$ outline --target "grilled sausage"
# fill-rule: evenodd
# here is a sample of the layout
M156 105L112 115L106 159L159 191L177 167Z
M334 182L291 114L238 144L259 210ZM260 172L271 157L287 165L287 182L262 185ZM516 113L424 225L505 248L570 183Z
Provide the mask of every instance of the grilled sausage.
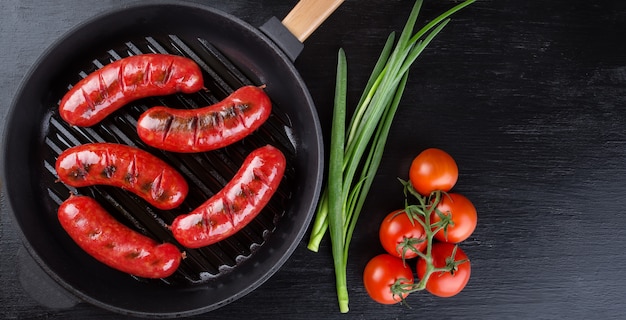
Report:
M121 59L111 63L88 75L69 90L62 99L59 106L60 116L67 122L72 125L85 127L94 125L119 108L132 101L146 97L167 95L179 92L192 93L200 90L204 87L202 74L199 67L193 60L181 56L164 54L142 54Z
M267 204L277 189L282 179L286 165L286 161L282 152L273 146L268 145L257 149L247 156L242 166L229 183L221 190L189 214L178 216L171 225L172 232L177 241L184 246L190 248L198 248L218 242L236 233L253 220Z
M148 109L138 120L137 131L140 138L147 144L153 147L174 152L201 152L213 150L226 146L242 139L260 127L270 116L272 106L269 98L261 87L249 86L243 86L217 104L197 109L176 109L159 106Z
M86 196L77 196L73 195L61 204L58 210L58 218L62 227L77 244L83 250L99 261L115 269L143 278L165 278L174 273L180 264L183 255L176 246L170 243L160 243L129 228L118 221L112 216L93 198Z
M188 185L183 176L165 162L146 151L125 145L112 143L91 143L70 148L62 152L57 159L55 166L56 171L61 182L74 187L83 187L97 185L109 185L122 188L134 193L142 198L155 207L163 210L176 208L183 202L188 192Z

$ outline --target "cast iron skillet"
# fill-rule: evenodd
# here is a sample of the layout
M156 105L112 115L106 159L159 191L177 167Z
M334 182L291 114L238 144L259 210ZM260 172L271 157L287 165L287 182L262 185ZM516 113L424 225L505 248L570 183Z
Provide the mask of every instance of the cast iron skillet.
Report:
M315 107L304 83L291 63L299 51L297 39L296 50L286 53L263 33L232 16L205 6L178 2L155 2L127 7L101 15L79 26L46 51L26 77L20 88L7 118L3 140L2 172L9 209L23 237L24 246L37 264L47 275L80 300L119 313L147 317L177 317L207 312L233 301L259 286L281 267L301 240L312 217L321 186L323 167L322 136ZM162 241L175 242L166 226L178 215L190 211L220 189L235 173L248 153L264 144L273 144L287 155L288 169L279 190L257 219L236 235L220 243L197 250L184 249L187 255L177 273L167 279L155 280L139 279L104 266L82 251L61 228L56 217L57 206L73 192L93 196L120 221L149 236ZM182 94L144 99L124 107L96 126L89 128L70 127L58 116L58 102L69 87L87 74L114 60L127 56L148 52L171 53L191 57L204 70L206 90L196 94ZM145 146L135 133L136 120L148 107L159 104L183 108L195 108L219 101L239 87L247 84L264 85L274 105L272 116L259 130L240 142L220 150L198 154L180 154L163 152ZM110 141L144 148L163 159L183 173L190 185L190 195L180 208L168 211L157 210L128 192L111 187L69 188L55 180L54 162L59 153L68 147L95 141ZM270 34L277 23L271 20L263 29ZM279 36L289 38L283 29Z

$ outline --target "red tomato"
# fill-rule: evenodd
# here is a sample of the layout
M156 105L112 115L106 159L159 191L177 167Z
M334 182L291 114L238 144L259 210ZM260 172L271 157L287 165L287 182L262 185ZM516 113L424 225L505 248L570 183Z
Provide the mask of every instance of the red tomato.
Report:
M409 179L414 189L420 194L424 196L430 195L433 191L440 190L446 192L450 190L456 183L458 179L458 168L454 159L446 152L440 149L434 148L430 148L421 152L412 162L409 173Z
M417 221L412 222L408 215L404 210L400 209L388 214L382 222L379 229L379 235L380 241L383 247L389 254L405 259L415 258L418 254L414 251L424 251L427 245L425 232L423 226Z
M412 269L407 267L400 258L387 254L381 254L371 259L366 266L363 275L363 279L365 288L370 297L375 301L382 304L394 304L402 301L409 294L398 289L399 284L412 284L414 280Z
M467 239L474 231L477 225L477 212L471 201L463 195L455 193L450 193L446 195L442 195L441 200L437 206L437 209L446 216L451 217L451 221L446 230L441 230L435 234L435 238L440 241L454 243L458 243ZM431 224L441 221L441 218L434 210L431 215Z
M440 271L432 273L426 283L426 290L435 296L444 297L450 297L455 295L464 289L469 280L471 272L470 262L466 254L457 246L456 252L453 258L452 257L456 244L438 242L433 244L431 253L433 264L435 268L444 268L451 265L456 261L467 260L457 265L453 271ZM427 265L423 259L419 259L417 266L417 275L421 280L426 273Z

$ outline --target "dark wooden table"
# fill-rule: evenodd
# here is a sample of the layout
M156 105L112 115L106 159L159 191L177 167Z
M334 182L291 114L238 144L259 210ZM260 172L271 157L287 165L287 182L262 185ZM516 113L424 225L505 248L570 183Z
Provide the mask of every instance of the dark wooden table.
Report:
M626 319L626 245L626 2L569 0L539 1L481 0L457 15L414 66L404 99L395 121L383 162L354 236L348 270L351 312L342 316L337 309L329 242L324 240L319 254L306 250L306 238L283 268L258 289L238 300L197 319L401 319ZM384 215L401 204L403 198L396 177L406 177L411 158L426 147L444 148L458 160L461 176L455 191L468 195L479 211L479 225L473 236L461 245L472 261L472 277L466 289L456 297L442 300L421 292L408 298L412 308L378 305L368 298L359 279L367 260L382 251L376 240L376 227ZM389 32L401 29L413 2L393 0L348 1L308 39L296 66L309 87L318 108L326 139L328 135L337 49L343 46L348 56L350 97L354 103ZM20 82L38 57L66 31L92 16L123 5L127 1L57 1L7 0L0 2L0 119L2 124ZM0 318L75 319L118 319L122 316L82 303L69 309L55 310L42 306L23 290L17 278L16 257L21 241L8 213L0 214ZM235 15L257 27L271 16L284 17L296 1L261 0L206 1L199 1ZM421 18L427 19L457 2L426 0Z

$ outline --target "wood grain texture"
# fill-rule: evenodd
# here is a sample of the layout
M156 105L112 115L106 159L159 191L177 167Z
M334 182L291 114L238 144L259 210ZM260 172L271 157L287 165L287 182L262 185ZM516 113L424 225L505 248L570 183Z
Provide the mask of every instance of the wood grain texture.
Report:
M457 15L419 59L412 71L408 87L395 120L385 156L353 239L348 269L351 312L346 316L337 312L330 246L326 239L317 255L306 250L306 238L283 268L261 287L241 299L195 319L455 319L626 319L626 213L622 212L626 204L626 3L622 1L544 1L480 0ZM368 259L383 251L376 239L377 226L386 213L402 205L403 197L396 177L406 177L411 158L428 146L447 149L458 161L461 175L456 190L470 198L478 209L479 225L472 237L462 245L472 262L472 276L467 288L455 298L439 299L420 292L409 297L410 309L402 306L381 306L368 299L359 279ZM413 1L399 0L347 1L305 42L305 48L296 64L316 103L328 140L337 49L344 47L348 59L349 99L355 103L389 31L400 31ZM124 1L63 1L54 4L40 1L9 0L0 2L3 17L0 21L0 118L3 124L8 108L22 78L44 50L70 28L93 15L123 5ZM71 309L53 310L41 306L23 291L17 279L14 256L20 245L19 235L7 212L0 213L0 319L117 319L124 318L83 303ZM297 1L213 1L202 2L236 15L256 26L273 15L282 18ZM425 0L421 19L428 19L458 2Z
M287 15L282 21L282 23L300 42L304 42L343 2L343 0L311 0L301 0Z

